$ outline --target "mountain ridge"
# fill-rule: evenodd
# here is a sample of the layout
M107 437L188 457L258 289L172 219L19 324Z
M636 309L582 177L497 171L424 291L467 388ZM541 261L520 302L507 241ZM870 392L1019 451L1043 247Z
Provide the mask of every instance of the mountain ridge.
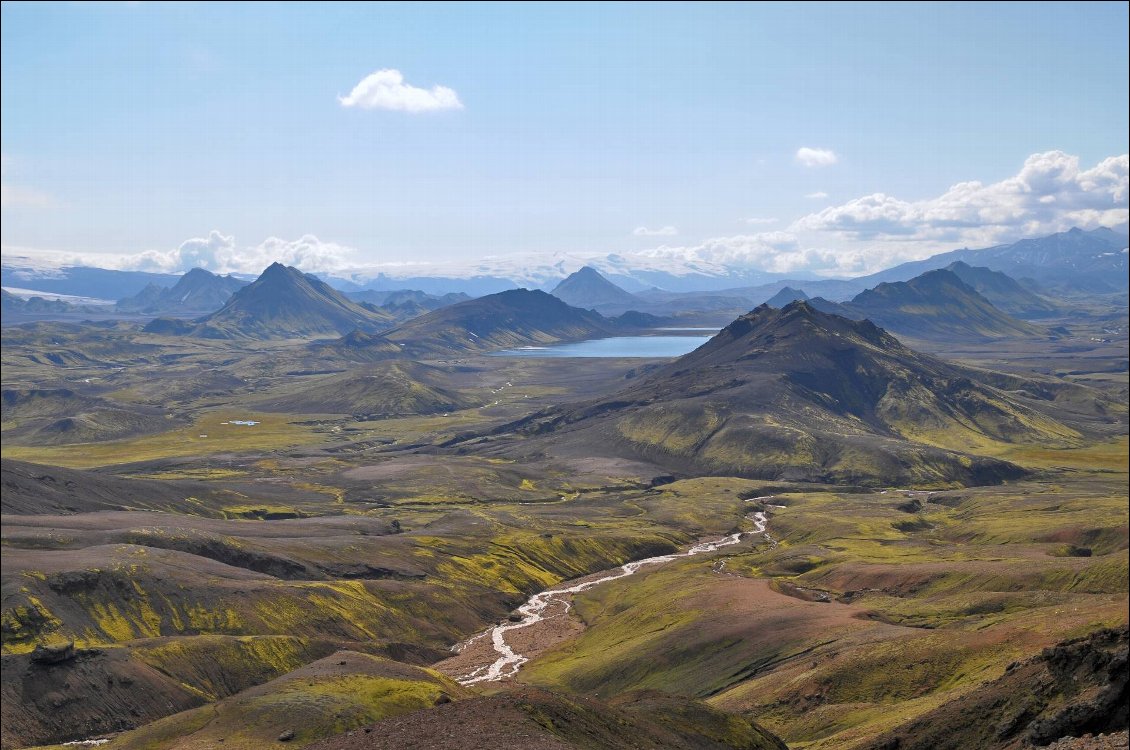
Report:
M615 307L623 312L625 308L638 307L641 303L640 299L610 281L591 266L586 265L564 279L553 288L551 294L572 306L587 309Z
M202 338L237 339L258 339L339 336L357 330L375 332L390 326L391 316L371 306L366 307L353 302L321 280L277 262L270 266L253 282L235 292L222 308L194 322L190 328L182 324L173 325L164 319L158 318L142 329L153 333L183 330L185 335Z
M1079 433L949 364L912 350L873 323L823 313L806 302L794 302L780 310L763 305L735 320L702 346L606 398L553 408L499 428L493 434L523 436L499 451L555 450L570 457L592 452L647 460L667 469L694 475L724 472L748 478L894 486L910 484L957 485L995 483L1022 474L1008 462L971 452L987 444L1018 442L1073 444Z

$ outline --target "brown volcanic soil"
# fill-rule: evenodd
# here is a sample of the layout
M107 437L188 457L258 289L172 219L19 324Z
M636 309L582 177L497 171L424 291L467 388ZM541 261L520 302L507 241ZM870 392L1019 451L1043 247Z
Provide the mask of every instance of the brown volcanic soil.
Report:
M1125 750L1130 747L1130 733L1125 731L1119 732L1074 738L1065 738L1045 747L1049 750Z
M2 512L16 514L66 514L135 508L172 510L185 507L185 497L210 497L216 493L216 488L199 482L163 481L128 479L91 472L2 459Z
M28 655L3 655L2 720L3 749L47 742L62 737L88 737L128 729L174 712L196 707L204 703L204 699L156 669L133 658L126 649L80 650L75 658L56 664L39 664Z
M1128 626L1100 631L1044 649L1039 656L1011 666L1004 675L880 737L865 746L870 750L960 750L974 747L989 750L1018 750L1034 745L1041 748L1061 738L1124 730L1128 721ZM1068 745L1055 744L1072 750L1105 746L1092 739L1071 739Z
M308 746L313 750L389 750L407 748L423 750L480 750L491 747L554 750L589 748L594 750L647 749L668 749L746 748L750 750L787 750L783 743L751 722L687 699L656 693L623 696L612 704L576 696L565 697L533 687L516 691L452 703L403 715Z

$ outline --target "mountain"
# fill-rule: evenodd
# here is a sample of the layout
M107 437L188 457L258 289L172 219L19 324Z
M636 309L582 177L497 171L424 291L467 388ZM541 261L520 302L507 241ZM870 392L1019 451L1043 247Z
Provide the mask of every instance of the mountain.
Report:
M376 306L391 315L396 323L401 323L440 308L472 299L469 295L461 292L448 293L441 295L429 294L419 290L402 290L380 291L367 289L353 292L347 292L346 296L353 301Z
M191 330L190 335L207 338L300 338L342 335L354 330L377 331L389 326L391 316L372 307L366 307L351 301L320 279L275 262L253 282L235 292L221 309L201 319Z
M0 308L5 315L5 324L13 324L54 317L66 318L80 314L104 312L108 307L79 305L60 299L50 299L39 296L21 297L4 290L0 290L2 297Z
M483 351L588 338L613 334L616 328L606 318L594 312L572 307L552 295L536 290L517 289L494 294L446 307L415 319L387 333L385 338L401 345L406 351L439 352Z
M1055 303L1023 286L1006 274L983 267L973 267L962 261L956 261L945 268L984 297L994 306L1007 314L1022 318L1038 318L1056 314L1061 309Z
M1126 291L1129 285L1127 278L1127 235L1104 228L1087 231L1074 228L1069 231L978 250L962 249L936 255L924 260L905 263L875 274L857 279L869 286L884 281L902 281L933 269L943 268L957 261L1002 272L1016 279L1032 279L1050 290L1093 292L1109 292Z
M987 340L1012 337L1047 337L1048 331L1005 314L949 270L939 269L925 273L906 282L883 283L858 295L842 306L852 317L865 318L900 335L937 340Z
M492 449L512 456L541 451L571 458L598 455L649 461L669 471L693 474L731 474L753 478L880 485L993 483L1020 474L1012 464L963 452L982 449L987 444L1016 442L1067 445L1078 439L1078 433L1008 394L972 377L971 372L912 350L874 324L826 314L799 300L779 310L764 305L737 319L701 347L605 399L549 409L494 431L516 439L500 444L491 438Z
M127 312L142 311L157 306L169 288L160 286L154 283L149 283L140 291L136 294L119 300L115 305L118 310Z
M186 272L171 288L160 287L151 283L136 295L120 300L117 304L118 310L154 314L207 313L221 308L236 292L248 283L230 276L219 276L199 267Z
M448 293L441 295L431 294L418 290L404 289L384 291L366 289L359 291L346 293L346 297L356 302L363 302L383 307L400 306L410 303L414 303L431 310L471 299L469 295L458 292Z
M551 294L572 306L585 309L594 309L602 307L616 307L620 313L640 305L641 300L608 280L592 267L586 265L563 280L553 288Z
M964 281L952 269L940 269L927 272L906 282L882 283L857 295L848 302L840 303L818 297L807 300L810 306L822 312L857 320L867 319L898 335L927 340L956 341L985 341L1003 338L1048 337L1049 331L1006 314ZM1043 300L1004 275L984 269L973 269L963 264L957 270L980 283L1004 301L1034 309Z
M620 326L595 312L572 307L550 294L538 290L516 289L485 296L448 306L413 319L383 334L375 336L350 335L330 344L320 345L316 348L331 347L338 353L351 359L396 356L422 357L445 356L559 342L612 335L623 330Z
M766 302L770 307L781 308L796 300L804 301L811 298L802 290L796 289L786 286L774 295Z
M64 301L58 300L49 300L36 296L25 299L11 293L6 290L0 290L0 308L5 313L67 312L74 310L74 306Z

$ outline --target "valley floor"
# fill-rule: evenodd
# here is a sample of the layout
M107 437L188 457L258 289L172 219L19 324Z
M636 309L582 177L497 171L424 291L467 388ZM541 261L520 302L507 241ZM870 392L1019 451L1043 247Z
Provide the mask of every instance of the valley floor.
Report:
M985 450L1024 469L1022 478L993 486L865 487L671 472L659 456L512 449L524 440L492 431L561 402L609 396L653 370L658 361L467 358L406 365L349 365L316 372L300 348L237 352L216 342L62 343L54 353L6 336L2 588L4 749L111 736L108 748L254 748L278 743L324 748L394 747L403 736L457 749L494 735L496 744L539 747L780 747L803 748L1020 747L1054 724L1053 740L1120 729L1110 698L1124 700L1128 577L1127 444L1124 407L1074 446L994 443ZM452 661L452 647L512 615L534 593L626 564L742 532L739 543L665 562L575 593L534 645L514 630L514 649L532 658L506 680L459 685L466 666ZM1123 401L1126 387L1095 372L1072 376ZM316 411L332 391L349 393L350 413ZM72 641L75 652L46 653L39 645ZM754 510L768 514L768 535L759 532ZM985 353L968 352L966 362L983 367ZM61 425L75 409L88 417Z

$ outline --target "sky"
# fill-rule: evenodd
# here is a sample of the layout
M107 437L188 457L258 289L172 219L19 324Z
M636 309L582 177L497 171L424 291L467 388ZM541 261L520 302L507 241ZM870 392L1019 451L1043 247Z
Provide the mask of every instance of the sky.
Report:
M1081 226L1121 225L1127 221L1129 11L1127 3L627 4L2 3L1 51L2 254L152 270L252 271L277 258L316 273L425 264L468 264L487 256L614 254L651 263L699 263L806 275L851 276L962 246L979 247Z

